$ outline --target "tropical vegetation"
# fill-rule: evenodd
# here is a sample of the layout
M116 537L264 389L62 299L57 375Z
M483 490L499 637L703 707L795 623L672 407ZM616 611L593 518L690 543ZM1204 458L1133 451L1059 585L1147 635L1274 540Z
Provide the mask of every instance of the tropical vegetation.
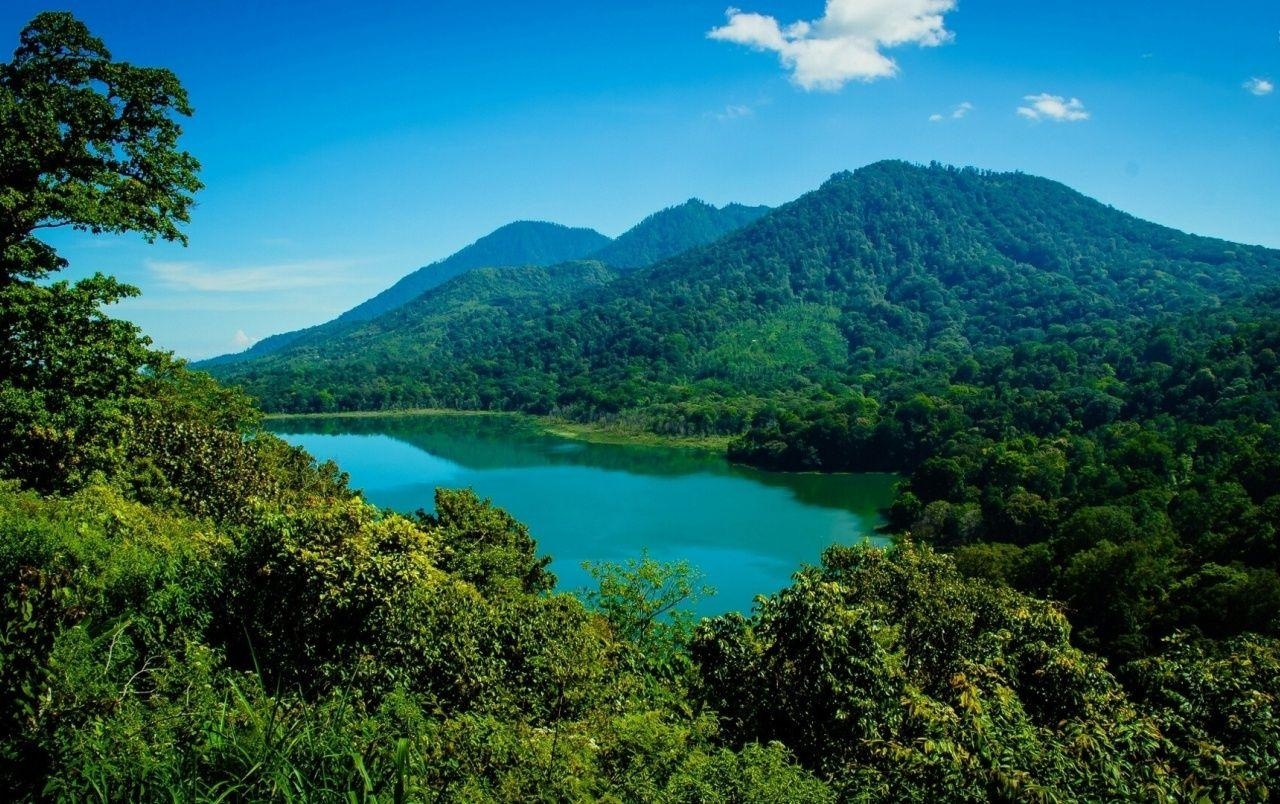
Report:
M103 305L135 291L106 277L50 282L64 262L37 234L55 224L178 240L198 184L195 161L177 146L188 100L171 72L121 63L69 13L44 13L30 23L0 77L0 329L0 784L12 800L411 801L1264 800L1280 781L1280 643L1276 638L1275 296L1254 291L1278 263L1275 253L1184 237L1110 213L1039 180L886 164L845 178L709 247L623 276L597 262L464 275L421 297L435 341L414 381L390 371L387 386L457 404L539 409L740 433L734 455L774 465L845 469L888 463L909 473L890 520L903 533L891 549L839 545L752 611L693 622L686 605L704 591L692 568L648 560L591 567L599 589L581 598L562 593L527 527L468 491L438 491L432 512L389 512L368 504L340 472L263 431L251 398L153 349L136 327L106 314ZM288 371L342 407L354 403L326 367L289 362ZM962 200L971 210L926 233L932 252L899 235ZM795 239L795 252L751 252L798 235L794 219L830 221L823 241ZM266 398L329 402L286 387L276 374L254 386ZM1055 218L1016 194L1029 189L1056 196ZM394 354L365 329L372 368ZM951 188L908 207L909 188ZM333 365L352 370L355 352L339 353ZM475 327L498 336L458 342Z

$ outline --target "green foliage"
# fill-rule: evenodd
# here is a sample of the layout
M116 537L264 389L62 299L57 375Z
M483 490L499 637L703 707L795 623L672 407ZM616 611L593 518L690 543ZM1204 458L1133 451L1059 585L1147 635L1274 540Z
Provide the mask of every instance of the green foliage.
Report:
M210 622L221 584L219 567L230 546L228 539L197 522L159 512L129 501L105 487L90 487L69 498L43 498L7 487L0 494L0 581L7 590L0 653L0 700L4 700L6 734L3 775L11 790L39 790L41 775L66 758L60 746L103 716L136 701L181 693L188 672L199 668L207 651L197 643Z
M256 429L262 420L262 413L250 398L241 391L221 384L203 372L189 370L186 362L163 353L152 354L145 376L142 393L148 401L152 416L172 422L205 423L220 430L234 432L247 432Z
M139 232L149 239L186 240L177 225L185 221L199 183L195 176L198 165L189 154L176 150L181 130L173 115L191 115L186 92L169 70L137 67L113 60L105 45L68 12L48 12L37 15L23 31L12 60L0 66L0 241L0 281L7 283L19 277L35 278L65 265L50 248L32 236L37 229L64 226L96 232Z
M717 745L710 720L693 718L674 692L653 696L654 683L616 665L617 635L573 598L504 587L492 598L432 565L434 538L406 519L380 513L351 496L274 509L249 525L155 510L106 487L91 487L70 498L47 498L10 487L0 490L0 578L10 590L0 621L1 776L13 798L240 800L411 800L444 790L455 799L596 798L631 800L769 800L770 792L796 786L804 800L829 800L825 786L795 766L781 747L733 752ZM500 514L487 520L499 528L509 523Z
M813 371L817 368L838 369L847 361L847 346L837 326L839 311L833 308L803 305L797 305L774 314L761 321L749 321L738 325L721 334L698 368L699 377L723 379L739 387L749 387L759 393L773 391L770 382L797 372Z
M127 404L139 391L139 372L149 359L148 341L133 324L106 316L100 307L137 294L137 290L100 274L73 284L58 282L45 286L25 281L0 279L0 337L7 345L0 357L0 476L21 478L34 487L49 491L76 488L96 472L118 469L122 458L119 447L128 430Z
M575 292L612 283L616 274L597 262L578 262L547 268L472 269L452 282L432 290L371 322L341 322L344 348L334 354L352 376L374 377L370 383L340 387L328 383L329 377L304 373L289 387L286 409L325 411L409 406L422 400L423 378L389 368L450 351L478 348L500 332L523 321L533 305L566 302ZM495 366L458 369L472 385L458 407L485 408L500 390ZM326 325L299 335L291 345L289 353L313 354L328 350L333 327ZM546 403L554 384L544 378L520 384L516 391L528 403ZM234 367L209 366L215 373L241 369ZM258 364L250 361L242 369L256 373ZM412 333L388 334L404 327Z
M766 207L750 207L733 203L719 209L695 198L681 204L652 214L591 256L619 270L632 270L645 267L714 241L757 220L770 210Z
M136 289L99 274L76 283L37 284L34 280L65 267L65 261L35 235L41 229L66 226L94 232L138 232L148 239L185 240L180 230L199 184L195 159L176 148L181 129L173 117L191 114L184 90L172 72L114 61L103 44L69 13L48 12L37 15L23 31L12 61L0 65L0 338L6 345L0 361L0 476L17 477L43 491L76 489L95 472L112 472L121 464L119 444L127 428L125 403L137 393L138 372L149 361L148 342L133 325L104 316L100 307L137 294Z
M438 488L435 495L435 515L419 511L417 517L422 526L433 533L440 542L442 554L437 562L445 571L472 584L484 594L518 593L533 594L549 591L555 586L555 576L546 569L550 557L536 557L536 545L525 526L487 500L481 501L471 490L453 491Z
M1187 774L1194 796L1211 800L1263 800L1280 787L1280 745L1275 736L1280 717L1280 642L1247 635L1210 646L1180 635L1165 642L1159 654L1125 668L1135 694L1150 709L1161 730L1171 742L1178 766Z
M1003 588L963 580L947 558L904 544L888 552L865 548L830 548L821 566L799 573L793 586L762 602L753 618L728 615L700 625L691 650L704 682L698 694L718 711L729 738L741 741L779 740L795 750L800 762L839 786L847 797L880 800L984 800L1051 797L1065 791L1084 799L1157 798L1177 790L1180 782L1161 766L1163 745L1155 723L1137 711L1099 661L1070 646L1067 619L1054 607Z
M714 588L703 584L703 575L686 561L660 562L653 559L645 552L639 559L629 559L623 563L585 562L583 566L597 584L597 588L585 590L584 597L587 604L606 618L616 636L638 652L638 660L652 671L664 674L677 673L684 665L683 649L692 634L694 621L691 608L700 600L715 594Z
M303 508L274 509L263 506L249 516L239 550L233 560L224 640L235 649L233 660L250 670L256 661L268 675L291 685L326 688L348 674L359 673L364 684L391 684L403 680L399 675L409 669L385 654L404 656L419 646L412 643L428 596L444 579L434 563L435 541L405 518L383 514L356 497L315 502Z

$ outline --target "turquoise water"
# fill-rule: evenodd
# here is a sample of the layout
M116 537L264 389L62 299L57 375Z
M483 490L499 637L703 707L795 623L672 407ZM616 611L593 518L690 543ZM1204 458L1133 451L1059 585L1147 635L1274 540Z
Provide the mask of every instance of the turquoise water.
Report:
M517 417L429 415L271 421L269 429L322 460L333 458L372 503L402 511L432 508L435 487L470 487L526 524L565 590L577 590L590 585L582 561L620 561L647 553L660 561L686 559L703 571L718 593L697 606L700 614L750 610L755 595L777 592L803 563L815 563L826 545L872 539L882 511L891 501L894 476L885 474L831 475L766 472L732 465L716 456L662 447L592 444L550 435Z

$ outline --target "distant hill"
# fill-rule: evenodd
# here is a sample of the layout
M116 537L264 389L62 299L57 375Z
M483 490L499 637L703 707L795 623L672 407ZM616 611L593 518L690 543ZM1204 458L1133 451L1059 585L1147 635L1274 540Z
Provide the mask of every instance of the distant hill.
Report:
M609 238L589 228L572 228L555 223L528 221L520 221L503 226L450 256L412 272L382 292L340 315L332 321L314 327L268 336L243 352L216 357L196 364L204 368L256 358L277 352L298 341L321 333L336 334L346 331L346 324L368 320L408 302L425 292L471 269L482 267L545 266L586 257L610 243Z
M598 261L575 261L547 267L475 268L425 292L409 303L369 321L341 322L332 327L307 330L281 354L233 365L209 367L218 376L233 376L251 384L261 381L275 383L275 373L281 366L323 364L336 360L365 381L357 394L349 388L302 381L284 392L283 407L295 410L339 410L365 405L378 408L403 406L413 382L402 376L403 366L426 362L441 352L448 340L451 348L480 350L487 333L507 331L524 326L532 310L559 311L580 292L608 285L618 274ZM469 407L486 408L498 389L491 379L475 386Z
M697 199L691 199L685 203L654 213L591 256L617 269L626 270L644 267L674 256L696 247L708 244L754 221L768 212L770 207L732 204L719 208Z
M424 349L412 314L376 321L377 339L355 341L343 334L223 375L253 391L269 409L307 409L290 386L295 382L332 392L347 408L424 405L574 411L590 416L703 396L801 394L845 386L860 376L936 350L960 350L1036 339L1050 328L1104 320L1123 321L1212 306L1280 276L1280 252L1181 233L1122 213L1053 181L1021 174L884 162L833 177L821 187L719 240L605 284L586 287L568 304L524 299L522 313L497 326L455 319ZM360 353L375 349L388 357L376 374L384 382L396 377L397 394L365 398L360 391L373 379Z
M546 266L587 257L607 245L609 238L589 228L572 228L553 223L522 221L505 225L451 256L411 273L383 292L339 316L337 321L365 321L407 303L427 291L466 271L479 267Z
M729 204L720 209L694 198L684 203L652 214L614 241L592 230L542 222L516 222L502 227L447 258L410 273L388 289L326 323L309 328L268 336L243 352L219 356L196 364L203 368L255 359L281 351L301 340L327 336L336 337L347 330L352 322L366 321L405 304L429 290L473 268L487 267L545 266L589 257L624 271L645 266L711 242L759 218L770 208Z

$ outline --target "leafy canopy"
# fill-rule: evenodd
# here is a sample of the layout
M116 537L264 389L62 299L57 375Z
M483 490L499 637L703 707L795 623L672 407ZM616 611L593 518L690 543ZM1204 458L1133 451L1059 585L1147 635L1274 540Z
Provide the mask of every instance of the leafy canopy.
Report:
M43 490L74 489L95 471L108 471L121 460L120 443L128 428L128 407L136 401L142 368L164 363L135 325L105 316L101 307L137 294L137 289L100 274L76 283L41 284L37 281L68 263L35 235L40 230L66 226L93 232L138 232L150 242L158 238L186 243L179 225L185 222L199 183L195 158L177 147L181 129L175 118L192 114L186 93L172 72L114 61L103 43L69 13L38 14L22 32L12 61L0 65L0 344L0 475L21 478L29 485Z
M182 129L174 117L193 113L185 91L172 71L114 61L104 44L68 12L48 12L37 15L20 34L20 42L11 62L0 66L0 281L38 277L67 265L50 246L33 237L36 230L67 226L96 233L138 232L146 238L186 242L178 224L189 221L188 211L200 186L197 160L176 146Z

